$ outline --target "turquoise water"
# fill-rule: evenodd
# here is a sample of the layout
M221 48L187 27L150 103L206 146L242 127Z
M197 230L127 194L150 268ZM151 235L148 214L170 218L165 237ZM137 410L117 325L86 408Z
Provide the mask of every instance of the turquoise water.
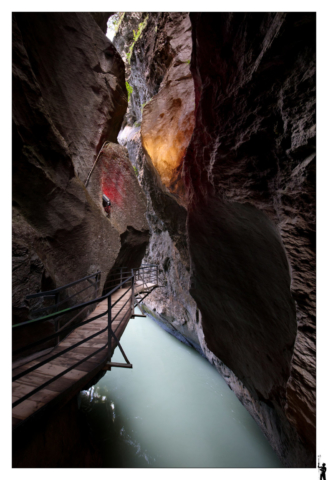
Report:
M212 365L195 351L163 330L151 318L137 318L131 320L121 340L125 352L133 365L133 369L113 368L88 392L81 392L82 410L86 412L88 422L101 451L105 467L215 467L236 468L283 467L253 419L241 404ZM117 348L112 361L121 362L125 361Z

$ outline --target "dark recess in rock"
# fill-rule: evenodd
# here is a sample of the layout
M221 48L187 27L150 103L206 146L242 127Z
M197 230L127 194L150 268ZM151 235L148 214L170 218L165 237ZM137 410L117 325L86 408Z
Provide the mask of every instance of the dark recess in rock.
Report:
M103 32L104 33L106 34L107 30L107 25L108 19L116 12L90 12L90 13Z

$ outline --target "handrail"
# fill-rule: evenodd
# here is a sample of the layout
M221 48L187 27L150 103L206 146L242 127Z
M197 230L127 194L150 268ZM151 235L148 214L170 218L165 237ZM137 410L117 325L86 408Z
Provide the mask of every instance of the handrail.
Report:
M31 348L38 345L50 340L58 336L58 332L56 332L33 343L25 346L18 349L13 352L13 355L15 355ZM60 334L67 333L69 333L76 329L97 319L107 314L108 310L107 311L80 323L74 327L69 326L65 328L60 331Z
M53 307L58 307L62 305L73 298L85 291L94 286L92 285L88 285L88 286L81 290L66 298L55 304L44 307L41 308L36 310L36 312L41 313ZM44 295L47 296L49 295Z
M65 313L74 311L101 302L108 298L108 309L102 313L73 326L67 326L61 329L61 334L69 333L80 327L106 315L108 318L108 322L106 326L95 333L84 338L64 349L47 357L43 360L16 374L11 381L15 381L39 368L66 353L96 337L108 331L108 339L106 344L102 347L93 352L65 370L16 400L12 405L13 408L45 387L103 350L108 347L107 357L109 369L112 366L123 366L120 364L112 364L111 359L112 351L111 342L113 338L119 347L130 369L132 366L128 361L126 356L115 333L123 322L127 320L127 314L131 315L135 303L134 290L135 280L138 269L131 269L132 275L127 278L113 288L108 293L97 298L42 317L19 324L13 325L13 328L30 325L29 324L56 318ZM58 336L59 331L21 348L13 352L14 355L37 346ZM112 294L121 288L121 286L131 281L131 285L112 305ZM128 309L124 312L115 328L115 331L112 330L112 324L126 306L128 303ZM113 307L126 295L127 299L118 311L114 312ZM100 273L100 272L80 279L80 281L84 280ZM153 271L148 277L147 282L153 278ZM145 281L145 271L142 274L143 281ZM156 274L158 279L158 266L156 266ZM68 285L70 286L80 282L76 281ZM45 293L50 294L50 292L40 292L39 296ZM141 267L142 270L149 267ZM67 285L59 289L67 288Z
M82 363L86 361L90 358L106 348L107 347L107 343L102 347L97 350L97 351L92 353L75 364L62 372L53 377L49 380L37 387L33 390L28 393L21 398L14 402L13 401L12 408L13 408L28 398L47 386L51 383L58 379L69 372L74 369Z
M105 328L85 338L73 345L46 359L32 366L26 370L22 372L19 373L13 377L12 376L12 381L15 381L33 371L48 363L62 355L86 342L106 331L107 331L108 327L107 325Z
M130 276L120 284L112 289L111 291L107 293L103 296L87 302L74 306L68 308L58 312L55 312L46 316L31 320L18 324L12 325L12 328L15 328L38 322L47 320L55 318L64 313L66 313L69 311L74 311L78 309L79 308L88 306L102 301L108 297L108 296L116 291L122 285L133 278L133 276Z
M109 143L108 141L105 141L102 146L98 154L90 171L85 182L85 187L87 187L91 176L98 160L103 149L105 145Z
M58 288L44 292L40 292L33 294L28 295L27 294L26 299L36 298L42 296L46 296L51 295L60 291L64 289L72 286L99 274L102 272L98 271L98 272L91 274L90 275L76 281L70 283Z

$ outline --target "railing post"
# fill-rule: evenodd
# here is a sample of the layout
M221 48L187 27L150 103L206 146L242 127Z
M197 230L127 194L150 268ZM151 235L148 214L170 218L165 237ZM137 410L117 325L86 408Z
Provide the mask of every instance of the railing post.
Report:
M131 316L134 315L134 302L135 304L134 297L134 287L135 281L134 283L135 278L134 276L133 269L131 269L132 279L132 285L131 292L132 290L131 297Z
M58 331L59 323L59 318L57 317L55 321L55 333L59 332ZM59 293L58 291L55 295L55 306L58 302L59 297ZM60 344L59 343L59 336L57 336L56 339L56 345Z
M95 279L95 288L94 299L96 299L98 294L100 279L100 275L98 272Z
M156 283L158 286L158 266L156 266L156 277L157 283Z
M111 295L109 295L108 300L108 361L111 362L112 351L111 346L112 333L111 320Z
M123 280L122 277L122 273L123 269L121 266L120 271L120 283L121 285ZM123 288L122 284L120 288L122 289Z

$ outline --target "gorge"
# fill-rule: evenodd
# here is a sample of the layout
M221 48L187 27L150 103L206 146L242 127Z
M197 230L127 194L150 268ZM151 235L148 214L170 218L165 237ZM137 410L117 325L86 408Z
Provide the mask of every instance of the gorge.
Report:
M121 267L134 268L142 263L158 265L160 287L145 299L140 308L176 335L183 335L187 342L210 361L257 423L285 467L314 467L316 450L315 287L315 53L316 17L314 13L126 13L116 14L58 13L13 13L13 324L28 320L31 306L25 295L61 286L99 270L101 291L110 273ZM16 439L13 466L23 466L15 452L29 452L27 445ZM116 23L116 34L112 42L105 36L108 18ZM76 407L69 403L62 410L65 417L77 418ZM102 194L111 199L110 216L103 209ZM87 437L78 421L72 435ZM78 466L92 466L92 454ZM48 321L44 331L52 333L55 325ZM54 455L63 454L60 445ZM35 439L40 449L43 441Z

